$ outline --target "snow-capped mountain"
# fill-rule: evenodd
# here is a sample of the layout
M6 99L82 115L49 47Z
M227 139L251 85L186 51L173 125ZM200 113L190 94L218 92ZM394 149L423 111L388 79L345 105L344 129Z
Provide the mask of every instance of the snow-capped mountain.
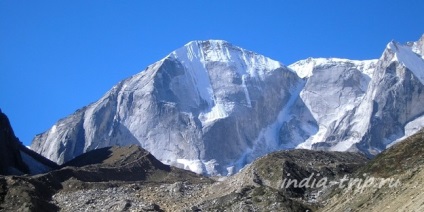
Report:
M287 67L276 61L250 51L234 46L227 42L214 40L191 42L137 74L119 83L96 102L59 121L50 130L35 137L31 148L58 163L63 163L89 150L115 145L139 144L165 163L185 168L200 173L225 175L235 173L246 164L267 153L281 149L300 148L352 151L362 151L368 154L375 154L402 137L414 133L422 126L424 108L420 107L424 102L422 94L424 75L424 35L419 41L402 45L395 42L390 43L379 60L356 61L344 59L310 59L299 61Z
M377 60L358 61L342 59L326 59L322 58L314 59L311 58L294 63L288 67L295 70L298 75L305 78L307 81L301 92L295 107L290 115L291 117L290 121L286 122L280 132L280 139L285 143L290 143L290 147L313 149L312 145L323 141L328 138L336 135L331 135L331 132L346 114L350 114L361 102L366 92L374 70Z
M98 101L61 120L45 133L37 135L30 147L60 164L90 150L113 145L139 144L165 163L183 167L199 173L222 174L232 173L233 168L239 169L245 163L237 164L247 150L255 147L258 134L262 129L274 123L279 113L290 105L297 96L303 81L292 71L278 62L252 52L234 46L227 42L211 40L191 42L134 76L121 82L110 90Z

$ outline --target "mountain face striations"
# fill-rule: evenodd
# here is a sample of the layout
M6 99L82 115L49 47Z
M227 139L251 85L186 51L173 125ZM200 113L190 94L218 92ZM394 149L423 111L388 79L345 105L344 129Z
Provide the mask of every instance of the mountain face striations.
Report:
M343 59L308 59L297 62L287 67L276 61L250 51L234 46L228 42L215 40L191 42L148 67L143 71L119 83L109 91L99 100L58 121L51 129L35 137L31 146L33 150L60 164L64 163L85 152L107 146L137 144L149 151L162 162L199 173L214 175L226 175L233 174L258 157L277 150L299 148L345 151L359 151L371 155L375 155L402 138L417 132L423 126L424 114L423 102L424 62L423 58L424 36L418 41L404 45L393 41L388 44L379 60L356 61Z

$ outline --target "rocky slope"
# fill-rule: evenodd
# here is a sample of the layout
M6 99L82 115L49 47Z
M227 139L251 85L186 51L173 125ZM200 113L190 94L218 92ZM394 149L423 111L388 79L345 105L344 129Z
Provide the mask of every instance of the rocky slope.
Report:
M53 197L53 201L65 211L79 211L108 209L127 210L139 209L147 211L242 211L390 211L422 211L423 207L422 195L424 174L422 170L423 162L423 131L392 147L369 162L363 155L354 153L313 151L309 150L292 150L276 152L262 157L246 167L233 176L219 179L216 183L189 183L180 181L160 184L133 183L111 186L87 186L77 189L57 192ZM350 186L349 179L359 179L368 180L367 176L384 179L399 179L399 183L387 181L383 187L367 186L363 187L354 185ZM297 187L293 184L288 185L288 180L295 180L299 183ZM301 180L309 178L309 182L300 186ZM340 188L340 183L346 187ZM349 180L343 183L344 178Z
M58 167L56 164L50 161L25 147L19 140L15 135L8 118L0 109L0 175L7 175L38 174L43 173L49 171Z
M132 211L159 207L157 203L163 203L158 196L148 198L149 194L165 195L167 185L171 186L195 187L201 187L205 184L210 184L214 181L189 171L169 166L162 163L155 158L148 152L135 145L126 147L109 147L95 150L76 158L60 169L51 171L45 174L19 177L15 176L0 177L0 210L13 211L55 211L59 210L66 211L78 211L82 208L89 209L97 204L96 210L115 210L131 207ZM137 191L142 191L147 199L140 199L140 195L136 196ZM127 194L133 197L120 200Z
M420 132L393 146L370 161L363 155L357 153L304 150L287 150L275 152L262 157L252 163L233 176L211 179L188 171L163 164L150 153L136 145L121 147L107 147L88 152L63 165L60 169L44 174L32 176L0 176L0 211L159 211L311 211L421 211L424 205L422 199L424 176L423 168L424 132ZM367 182L367 186L350 185L350 179L361 179L365 181L371 176L376 178L393 179L400 181L387 181L383 187L376 187ZM348 180L343 188L339 187L342 181L346 176Z
M207 211L221 211L225 210L234 211L313 211L321 207L321 202L327 198L328 193L325 189L332 181L353 173L368 161L364 156L356 153L315 151L307 150L286 150L272 153L260 158L245 168L235 175L228 178L221 182L216 183L206 189L207 196L205 201L201 202L198 207ZM301 180L310 179L309 183L300 184ZM323 185L318 187L317 185L320 180ZM324 184L324 178L328 180ZM294 183L289 183L290 179ZM296 186L293 181L297 182Z
M73 171L72 178L63 179L63 174L56 174L71 168L67 166L61 170L52 172L54 179L60 179L61 189L56 189L49 202L64 211L108 210L131 211L220 211L224 210L233 211L265 210L284 211L297 211L314 210L320 206L317 199L325 195L315 195L318 188L308 188L282 187L282 180L290 174L292 179L298 179L299 181L305 177L309 177L312 172L332 179L336 179L345 174L350 174L367 161L362 155L351 153L335 153L306 150L282 151L265 156L247 167L237 174L226 179L222 179L218 182L187 171L158 164L159 167L164 166L173 169L166 174L162 173L161 168L153 168L154 173L159 170L160 174L150 174L151 177L140 179L116 178L115 174L123 171L118 164L116 169L116 162L121 163L122 153L135 150L142 155L146 152L133 146L129 147L115 147L111 149L113 153L108 156L99 164L85 165ZM99 170L93 171L92 167L105 166L117 171L113 173L102 173L103 178L95 181L78 171L80 169L90 172L90 176L98 176ZM79 158L69 163L80 164L86 164L85 159ZM133 171L124 173L133 176L137 174ZM53 179L45 175L44 179L39 177L38 180ZM144 166L136 166L143 169L152 170ZM316 158L311 161L311 156ZM106 177L112 177L113 181Z
M399 140L413 134L422 128L424 93L424 81L423 36L420 40L403 45L394 41L388 44L379 60L356 61L341 59L310 59L298 62L287 67L266 57L232 45L228 42L212 40L191 42L150 66L142 72L127 79L115 86L98 101L57 122L50 130L35 137L31 148L53 161L62 164L87 151L108 146L137 144L149 151L164 163L210 175L230 175L262 155L282 149L300 148L339 151L359 151L373 156Z
M341 189L336 191L331 199L329 199L326 205L321 211L424 211L424 157L424 130L420 132L393 146L379 155L365 166L356 172L355 176L361 176L368 175L368 179L375 178L375 181L369 180L367 183L363 182L357 186L352 186L353 189ZM381 179L389 180L380 186Z

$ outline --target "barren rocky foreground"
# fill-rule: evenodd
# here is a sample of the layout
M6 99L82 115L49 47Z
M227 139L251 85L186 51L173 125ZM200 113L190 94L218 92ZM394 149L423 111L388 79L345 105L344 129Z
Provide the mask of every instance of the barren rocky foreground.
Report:
M303 150L288 150L271 153L258 159L233 176L227 177L207 177L182 169L163 164L149 152L136 145L121 147L110 147L98 149L82 155L59 167L51 167L52 171L36 175L0 175L0 211L424 211L424 205L424 169L424 131L420 132L393 146L371 160L358 153ZM1 141L10 158L16 158L13 163L3 160L1 174L8 170L23 172L27 161L15 156L22 147L14 143L19 142L10 129L10 125L1 126ZM378 179L396 179L396 187L368 185L359 187L352 186L353 189L341 188L332 182L340 182L346 177L353 179L361 179L365 181L371 177ZM36 164L49 164L47 161Z
M26 210L35 211L40 210L63 211L194 211L295 211L314 210L320 206L316 200L311 200L310 195L317 192L313 189L281 188L282 179L289 174L294 177L299 179L307 177L312 173L322 173L332 178L336 178L351 173L366 162L366 158L358 154L303 150L283 151L271 154L261 158L235 175L227 178L213 179L184 170L168 166L161 163L149 153L137 146L105 148L93 151L75 159L60 169L42 175L17 177L13 176L4 177L2 181L2 202L1 206L3 210Z

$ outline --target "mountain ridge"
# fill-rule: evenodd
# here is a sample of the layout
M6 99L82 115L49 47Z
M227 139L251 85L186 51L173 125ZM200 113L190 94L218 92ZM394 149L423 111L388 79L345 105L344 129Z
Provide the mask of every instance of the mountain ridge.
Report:
M31 147L39 153L59 163L63 163L86 151L107 146L137 144L151 152L164 163L211 175L231 175L260 156L279 149L302 148L348 151L361 151L371 156L377 154L393 142L417 131L419 123L413 122L423 114L414 105L424 102L420 91L423 85L420 80L421 66L415 67L423 57L418 54L423 44L422 39L405 45L395 44L402 47L402 52L396 53L387 48L379 60L358 61L338 59L311 59L303 64L295 63L287 67L281 63L223 41L197 41L191 42L171 53L163 59L149 66L143 71L117 84L99 100L55 124L51 129L35 138ZM393 111L393 115L382 113L382 109Z

